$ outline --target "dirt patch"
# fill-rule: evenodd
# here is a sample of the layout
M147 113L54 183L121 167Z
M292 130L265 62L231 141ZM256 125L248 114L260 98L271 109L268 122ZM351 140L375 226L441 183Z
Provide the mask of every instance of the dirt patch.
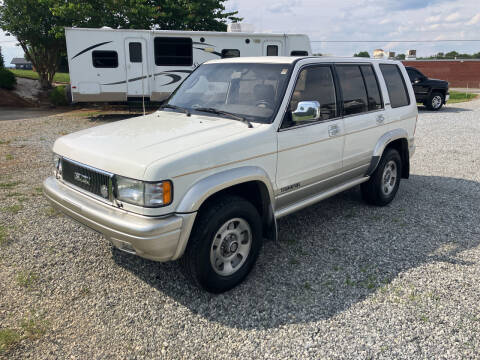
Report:
M13 91L6 90L2 89L0 89L0 107L26 107L35 106L36 104L35 102L27 100L23 98L18 95Z

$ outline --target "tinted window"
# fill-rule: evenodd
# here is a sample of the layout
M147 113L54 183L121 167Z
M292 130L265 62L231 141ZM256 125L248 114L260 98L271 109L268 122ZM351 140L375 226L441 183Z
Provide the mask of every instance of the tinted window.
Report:
M133 42L129 43L129 52L130 62L134 63L141 62L142 62L142 50L141 43L137 42Z
M156 37L154 40L155 64L158 66L191 66L193 62L192 55L192 42L191 38L183 38L171 37L167 38L163 37Z
M391 64L381 64L380 66L383 76L385 80L389 95L391 106L393 108L409 105L410 101L405 83L402 75L397 65Z
M414 80L421 79L423 77L421 73L419 71L412 69L407 69L407 72L411 81L416 81Z
M331 68L328 66L320 66L316 67L309 67L301 71L297 79L297 81L289 106L289 111L287 111L286 116L282 124L282 128L298 125L292 120L291 112L296 110L298 103L302 101L318 101L320 104L321 113L320 120L327 120L337 117L337 109L335 88ZM303 120L302 124L306 122Z
M295 50L293 52L292 50L290 56L308 56L308 52L307 51L303 51Z
M227 58L240 57L240 51L237 49L223 49L221 55L222 53L222 58Z
M93 66L97 68L114 68L118 67L118 55L116 51L93 51L92 54L92 58Z
M368 111L381 109L383 106L378 83L376 76L373 69L371 65L361 65L360 68L362 72L364 79L367 92L368 102Z
M267 45L267 56L278 56L278 46L276 45Z
M363 79L362 74L358 65L340 65L336 67L343 96L344 112L345 115L352 115L368 111L368 103L367 94Z

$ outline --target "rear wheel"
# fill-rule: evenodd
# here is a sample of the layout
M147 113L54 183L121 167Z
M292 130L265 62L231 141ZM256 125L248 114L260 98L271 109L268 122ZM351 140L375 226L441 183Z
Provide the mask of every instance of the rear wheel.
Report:
M226 196L207 205L199 214L191 235L187 248L181 262L187 277L195 284L213 293L220 293L228 290L239 284L246 277L253 267L259 254L262 244L262 236L260 216L255 207L249 202L237 196Z
M440 109L443 105L445 101L443 94L438 92L433 92L427 100L425 104L428 109L431 110L436 111Z
M386 149L376 169L368 181L362 184L361 187L362 195L365 201L373 205L384 206L390 203L397 193L400 181L402 170L402 163L401 158L397 150L390 148L391 149Z

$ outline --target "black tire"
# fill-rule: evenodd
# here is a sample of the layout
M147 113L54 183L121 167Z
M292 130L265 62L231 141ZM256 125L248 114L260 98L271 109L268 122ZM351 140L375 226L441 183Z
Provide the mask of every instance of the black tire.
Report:
M445 98L443 94L439 92L432 92L432 93L429 97L425 103L425 105L429 110L436 111L440 110L445 102Z
M400 155L397 150L391 148L387 148L382 156L376 169L371 176L369 180L361 185L362 197L367 203L378 206L384 206L390 203L394 199L399 187L402 170L402 161ZM388 181L388 186L389 192L384 191L385 187L384 179L384 175L387 165L390 166L391 162L395 162L396 172L395 180L393 185ZM387 178L391 180L392 176Z
M180 261L186 276L192 283L212 293L219 293L227 291L242 282L252 269L258 257L262 244L262 225L260 216L257 210L251 203L240 197L228 195L220 198L218 198L206 205L197 216L187 247L183 256ZM251 243L249 252L244 261L234 273L228 276L222 276L216 272L210 260L211 251L215 235L227 222L236 218L242 219L249 225L251 232Z

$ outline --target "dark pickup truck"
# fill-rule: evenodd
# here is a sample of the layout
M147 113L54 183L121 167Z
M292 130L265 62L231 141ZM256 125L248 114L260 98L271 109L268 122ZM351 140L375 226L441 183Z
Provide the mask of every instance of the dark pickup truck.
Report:
M447 81L429 78L423 74L417 69L413 67L406 67L407 72L411 81L414 90L417 103L423 103L428 109L436 111L440 109L449 99L449 84Z

